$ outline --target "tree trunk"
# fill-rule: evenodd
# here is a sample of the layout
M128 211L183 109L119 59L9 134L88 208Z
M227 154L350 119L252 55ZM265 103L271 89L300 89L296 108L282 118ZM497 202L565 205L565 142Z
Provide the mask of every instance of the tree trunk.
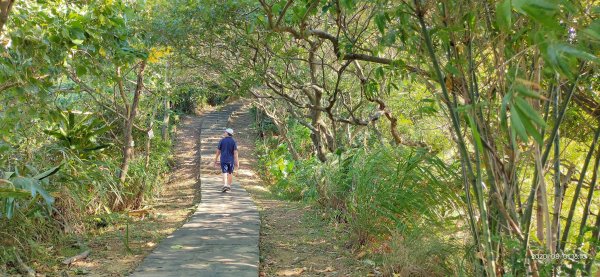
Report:
M122 184L124 182L127 176L129 165L133 155L134 142L132 136L132 131L135 117L137 112L137 108L142 89L143 89L143 74L145 69L146 63L145 61L141 61L140 68L138 73L136 87L134 92L134 96L131 104L127 118L124 125L124 135L123 158L119 178Z
M8 17L15 0L0 0L0 35L2 34L3 28L3 27L6 23L8 19Z
M125 181L128 171L130 161L132 154L132 149L134 146L134 142L132 138L132 122L131 118L125 119L124 128L124 144L122 152L123 158L121 165L121 169L119 177L121 184Z
M311 121L312 126L317 130L312 132L310 136L315 148L317 156L321 162L325 162L326 160L322 138L321 117L322 113L320 109L321 107L322 92L317 89L313 89L314 94L311 100L312 104L315 108L311 109L310 115ZM315 52L318 48L318 44L313 42L309 42L311 46L309 50L309 59L308 57L311 80L312 85L317 85L316 70L316 57Z

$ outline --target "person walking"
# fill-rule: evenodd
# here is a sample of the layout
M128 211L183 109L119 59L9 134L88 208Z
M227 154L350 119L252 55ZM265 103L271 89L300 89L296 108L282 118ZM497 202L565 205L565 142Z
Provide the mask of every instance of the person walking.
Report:
M224 137L220 141L218 145L217 150L215 157L215 167L220 165L222 173L223 181L223 185L222 192L225 192L231 190L234 169L239 168L239 162L237 144L233 137L233 131L231 128L227 128L224 133ZM220 164L219 161L219 157L220 159Z

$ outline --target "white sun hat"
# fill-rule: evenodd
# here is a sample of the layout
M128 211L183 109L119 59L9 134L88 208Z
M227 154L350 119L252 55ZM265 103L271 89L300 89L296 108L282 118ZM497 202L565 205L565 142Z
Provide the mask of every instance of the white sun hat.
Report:
M233 135L234 131L232 130L234 129L228 128L224 130L226 131L224 132L226 132L231 135Z

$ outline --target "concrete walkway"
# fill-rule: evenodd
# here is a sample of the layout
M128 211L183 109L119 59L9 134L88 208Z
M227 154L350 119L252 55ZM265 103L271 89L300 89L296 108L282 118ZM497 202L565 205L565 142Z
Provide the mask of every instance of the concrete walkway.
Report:
M200 164L201 200L196 211L183 226L160 243L150 255L146 257L131 276L258 276L259 254L258 248L260 220L257 208L246 191L240 187L234 177L233 191L226 193L221 193L222 184L220 170L213 166L213 162L217 144L227 126L228 120L232 113L240 110L241 104L229 104L221 110L212 112L202 116L202 127L199 134Z

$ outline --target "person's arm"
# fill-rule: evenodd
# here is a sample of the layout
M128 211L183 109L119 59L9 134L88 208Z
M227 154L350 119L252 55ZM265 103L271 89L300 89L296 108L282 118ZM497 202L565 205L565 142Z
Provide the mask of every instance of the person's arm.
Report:
M218 160L220 156L221 152L221 150L217 149L216 154L214 160L215 165L219 164L218 163Z
M216 154L214 160L214 164L217 165L218 165L218 160L221 154L222 142L222 140L220 140L218 144Z
M234 150L234 157L235 167L239 169L239 165L238 150L236 150L238 149Z

